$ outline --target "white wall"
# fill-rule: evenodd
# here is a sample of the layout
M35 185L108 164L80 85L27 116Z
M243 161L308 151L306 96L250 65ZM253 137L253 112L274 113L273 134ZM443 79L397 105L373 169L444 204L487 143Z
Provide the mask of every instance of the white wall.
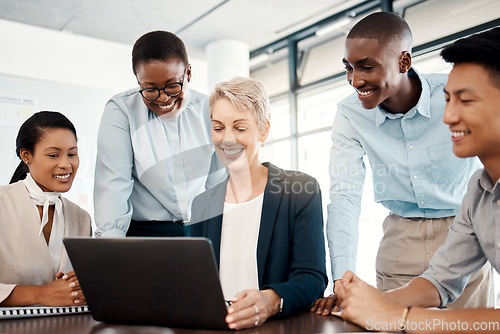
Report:
M73 34L45 29L8 21L0 20L0 162L0 184L7 184L19 161L15 154L15 139L18 129L22 122L34 112L41 110L56 110L62 112L75 124L79 138L79 149L81 165L72 189L68 192L67 197L78 203L93 215L92 195L97 131L103 108L107 100L113 95L127 89L138 86L131 68L131 55L132 45L121 44ZM200 59L190 59L193 70L193 75L190 88L208 93L206 62Z

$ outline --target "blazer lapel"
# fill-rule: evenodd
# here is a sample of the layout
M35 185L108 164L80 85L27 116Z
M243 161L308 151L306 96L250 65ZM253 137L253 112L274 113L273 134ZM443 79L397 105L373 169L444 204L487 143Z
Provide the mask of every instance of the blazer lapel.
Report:
M207 203L208 207L207 211L209 215L209 218L207 222L207 236L212 242L214 253L218 267L220 263L220 245L222 226L222 217L226 192L226 188L228 180L228 178L226 178L225 182L223 182L214 187L210 199Z
M259 287L263 281L265 267L273 232L283 193L283 184L284 176L282 170L269 163L264 163L262 164L268 168L268 178L264 194L261 218L257 249L257 260Z

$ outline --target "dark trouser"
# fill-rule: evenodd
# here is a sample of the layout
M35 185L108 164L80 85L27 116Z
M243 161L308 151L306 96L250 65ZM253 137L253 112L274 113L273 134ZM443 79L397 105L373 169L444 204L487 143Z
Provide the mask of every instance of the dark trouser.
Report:
M139 221L131 220L129 228L126 234L127 237L135 236L148 237L167 237L184 236L187 234L186 229L182 221Z

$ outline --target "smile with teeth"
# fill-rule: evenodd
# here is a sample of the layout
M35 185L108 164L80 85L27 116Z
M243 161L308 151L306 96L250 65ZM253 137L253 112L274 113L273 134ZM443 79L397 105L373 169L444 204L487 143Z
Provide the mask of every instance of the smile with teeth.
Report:
M69 178L71 174L70 173L68 174L58 175L54 175L54 178L60 179L65 180L63 179L67 179Z
M227 149L221 148L222 151L227 155L236 155L243 151L243 148L237 149Z
M366 97L364 96L368 96L371 95L374 91L375 90L362 91L356 90L358 95Z
M178 99L174 99L170 104L166 105L156 105L161 109L168 109L172 107L173 107L173 106L177 100Z
M452 137L456 138L463 137L469 134L469 132L461 131L452 131Z

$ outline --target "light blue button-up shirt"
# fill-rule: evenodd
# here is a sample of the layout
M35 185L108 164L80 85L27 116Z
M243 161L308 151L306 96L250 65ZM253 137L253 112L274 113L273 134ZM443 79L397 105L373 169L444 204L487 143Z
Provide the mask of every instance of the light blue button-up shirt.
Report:
M418 217L435 218L453 216L458 212L469 178L481 166L477 158L459 159L452 152L451 132L442 120L445 104L443 89L447 80L447 74L422 75L411 69L409 75L418 75L422 86L422 91L417 105L404 114L391 114L379 107L364 110L355 93L339 103L333 126L331 155L329 168L331 180L330 194L331 202L328 207L327 233L332 264L332 279L340 279L347 269L354 271L358 240L358 232L361 198L366 168L362 158L366 154L372 170L373 179L374 199L395 214L405 217Z
M431 260L429 267L421 276L431 282L440 293L442 305L453 302L460 296L469 280L471 274L479 270L488 260L496 271L500 273L500 182L493 182L487 172L483 169L478 171L472 176L467 193L464 198L462 206L450 228L446 243L436 252Z
M94 191L95 222L97 226L96 236L109 237L124 237L128 229L131 219L142 221L189 221L192 201L197 194L222 181L227 175L225 169L215 155L211 139L211 124L208 105L208 97L190 89L187 103L174 118L169 119L158 116L146 107L137 89L133 89L114 96L106 105L99 128Z

